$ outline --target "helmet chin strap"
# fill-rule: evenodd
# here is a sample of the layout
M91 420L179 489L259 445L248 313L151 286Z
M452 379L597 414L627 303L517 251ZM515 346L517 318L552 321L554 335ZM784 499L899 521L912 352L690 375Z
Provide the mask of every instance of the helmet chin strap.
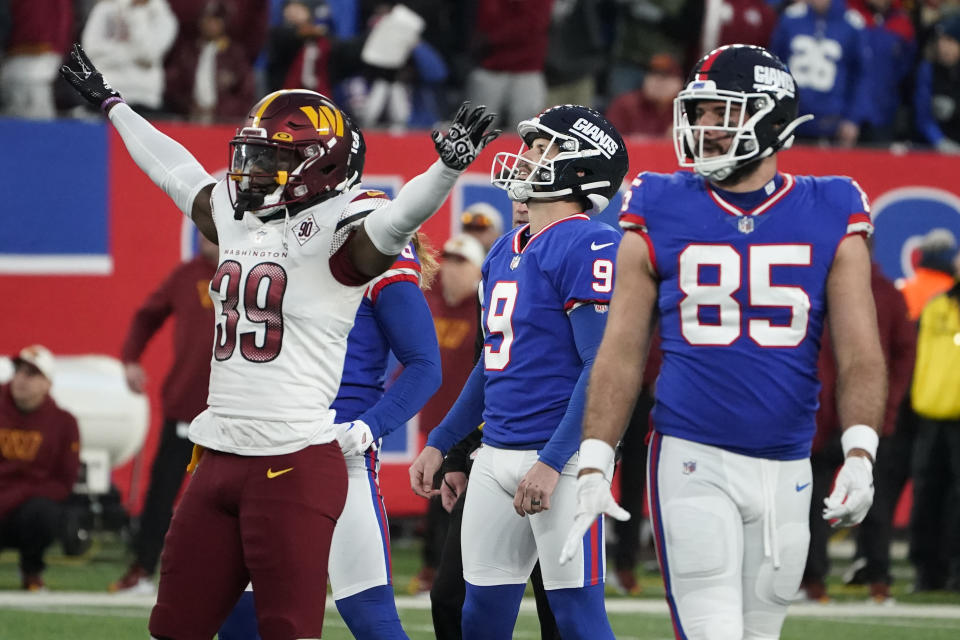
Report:
M524 203L533 197L534 188L532 184L524 182L513 182L508 185L507 190L508 196L510 200L521 203Z
M286 208L285 205L277 204L282 197L283 185L280 185L272 192L259 197L255 197L251 200L259 200L259 202L249 202L255 210L245 209L250 213L259 219L263 220L274 216Z
M724 182L735 183L752 172L761 160L781 150L789 149L795 139L793 134L797 127L805 122L813 120L815 116L807 114L797 118L784 127L778 136L778 144L753 157L738 165L735 160L728 165L710 170L695 167L696 172L716 184Z
M720 182L728 178L735 168L731 166L725 166L714 169L704 169L701 167L695 167L696 173L713 182Z
M739 165L727 166L708 172L697 171L717 186L732 186L751 174L759 167L759 161L774 154L774 149L768 148L762 153L754 157Z

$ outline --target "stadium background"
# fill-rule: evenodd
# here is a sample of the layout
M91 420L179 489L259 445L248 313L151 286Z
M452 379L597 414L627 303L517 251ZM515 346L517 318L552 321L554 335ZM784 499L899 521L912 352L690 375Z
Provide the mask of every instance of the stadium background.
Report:
M6 152L0 155L0 190L5 198L0 237L0 351L9 355L27 343L41 342L60 355L100 353L117 357L132 313L177 261L193 253L192 229L169 199L133 164L114 130L104 123L0 121L0 135ZM916 258L914 250L919 237L934 227L944 227L960 238L960 158L922 152L903 154L872 150L832 150L808 147L795 149L781 155L781 170L794 173L853 175L873 202L876 259L891 279L908 276ZM436 158L427 133L404 134L369 133L364 184L393 193ZM139 512L160 424L158 390L170 363L171 329L167 326L148 349L142 362L150 374L151 428L141 455L113 471L113 478L132 514ZM496 150L516 151L519 138L504 134L466 173L438 214L423 227L435 248L456 231L457 213L475 200L495 205L509 222L509 204L503 192L489 185L489 165ZM381 483L391 516L420 514L425 505L408 490L407 463L420 448L416 428L412 426L395 434L387 444ZM212 174L223 175L232 128L160 123L159 128L184 144ZM672 147L664 142L630 141L631 176L642 170L669 172L677 166ZM615 225L618 200L601 217ZM903 508L897 519L904 523Z

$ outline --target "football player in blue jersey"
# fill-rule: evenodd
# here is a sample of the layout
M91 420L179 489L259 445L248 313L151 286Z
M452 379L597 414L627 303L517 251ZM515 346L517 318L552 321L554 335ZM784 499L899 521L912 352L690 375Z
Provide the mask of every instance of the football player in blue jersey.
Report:
M492 169L492 182L507 191L511 199L527 203L530 222L502 236L491 249L482 268L482 323L486 334L483 355L447 416L430 434L426 446L410 469L412 487L420 496L433 496L432 481L446 451L483 421L483 441L472 470L462 520L462 554L466 591L461 625L464 639L511 639L525 585L539 556L545 589L562 638L613 638L603 604L604 556L602 521L599 517L585 534L575 562L562 568L557 561L566 530L574 518L576 457L587 377L605 325L607 306L614 283L614 260L620 234L587 214L602 211L621 185L629 165L621 135L597 112L580 105L555 106L517 125L523 144L518 154L498 153Z
M439 266L418 233L389 269L369 283L349 334L342 381L332 408L337 412L339 440L346 461L349 479L346 503L334 530L329 562L329 577L336 606L353 636L359 640L400 640L408 638L400 623L393 593L388 521L378 479L380 462L376 442L413 417L439 386L441 379L439 347L430 311L420 287L428 288ZM219 640L259 640L253 592L248 588L219 632ZM385 392L384 379L391 350L404 368Z
M886 378L870 284L870 260L865 237L872 229L866 197L851 178L794 176L778 171L776 152L789 147L798 124L796 86L785 64L763 48L730 44L701 58L675 102L674 144L680 164L695 170L667 175L640 173L624 202L619 224L627 231L618 251L617 282L606 329L590 381L579 464L577 517L561 559L575 558L584 531L602 513L628 518L610 494L608 471L639 387L652 324L658 315L664 357L657 384L648 462L648 500L658 554L677 639L778 639L789 601L797 592L808 553L811 473L809 459L818 395L817 360L824 321L830 322L839 370L838 402L845 459L822 515L839 527L861 522L872 503L872 469L884 407Z

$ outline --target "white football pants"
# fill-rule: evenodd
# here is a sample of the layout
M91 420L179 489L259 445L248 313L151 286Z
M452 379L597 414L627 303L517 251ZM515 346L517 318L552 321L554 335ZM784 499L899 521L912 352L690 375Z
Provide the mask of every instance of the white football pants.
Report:
M779 637L788 606L799 587L807 557L812 474L808 459L784 461L755 458L654 432L648 455L648 498L657 551L677 638L692 640L771 640Z
M539 557L544 586L548 590L584 587L603 583L605 570L604 534L601 517L597 520L585 536L578 555L564 566L558 564L561 550L574 519L577 505L576 491L577 453L567 462L550 499L550 509L533 515L519 516L514 509L513 500L520 481L538 459L538 451L506 450L484 445L479 451L470 475L461 528L461 542L464 578L473 585L484 586L526 583Z

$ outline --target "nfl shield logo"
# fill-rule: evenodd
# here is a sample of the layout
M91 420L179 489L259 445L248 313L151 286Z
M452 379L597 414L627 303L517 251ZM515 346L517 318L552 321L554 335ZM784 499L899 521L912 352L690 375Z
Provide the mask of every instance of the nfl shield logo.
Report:
M515 270L518 266L520 262L521 258L521 254L516 254L512 259L510 263L510 268L511 270Z
M746 234L751 233L754 229L754 221L752 217L742 216L738 218L738 230L742 233Z
M696 471L697 462L693 460L688 461L683 461L683 471L684 475L689 475Z

